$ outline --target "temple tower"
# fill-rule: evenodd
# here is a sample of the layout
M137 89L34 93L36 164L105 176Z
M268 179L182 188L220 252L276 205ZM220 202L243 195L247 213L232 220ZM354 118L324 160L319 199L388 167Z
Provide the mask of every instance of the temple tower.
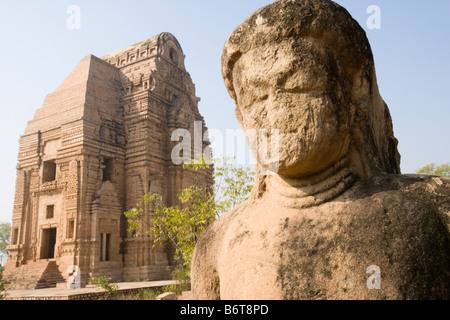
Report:
M100 58L90 55L84 58L53 93L47 95L43 105L28 124L20 140L9 258L5 266L5 278L11 281L10 288L31 288L54 285L56 270L62 275L60 281L68 277L67 269L74 265L80 268L83 285L91 277L104 275L115 281L157 280L170 278L169 268L173 261L173 250L168 246L153 247L153 241L143 233L138 236L129 233L123 212L135 206L141 197L150 191L161 194L166 205L177 204L176 195L180 189L195 182L209 187L213 182L210 170L199 173L187 172L171 160L171 152L177 141L172 141L172 132L177 129L187 129L194 135L194 128L200 126L202 134L206 129L203 118L198 111L198 99L195 94L195 87L184 66L184 54L176 38L168 33L163 33ZM209 145L208 141L201 142L202 151ZM150 208L146 208L145 216L152 214Z

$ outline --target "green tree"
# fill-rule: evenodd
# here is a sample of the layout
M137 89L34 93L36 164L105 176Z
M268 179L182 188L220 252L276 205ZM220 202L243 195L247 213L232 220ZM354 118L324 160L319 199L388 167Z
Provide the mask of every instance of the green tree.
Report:
M119 292L119 288L117 284L113 283L111 283L109 278L105 278L104 276L100 276L95 278L89 279L89 284L95 285L97 287L103 289L108 299L113 299L117 296Z
M0 261L2 261L2 255L6 255L7 253L6 248L9 244L10 236L11 224L8 222L4 222L0 223ZM0 300L3 300L6 296L6 291L5 286L7 283L2 279L3 277L3 272L4 268L0 265Z
M250 167L234 166L234 157L225 157L220 160L217 160L218 164L214 174L215 181L214 190L215 201L219 216L224 213L235 207L247 199L253 187L254 173Z
M420 174L438 176L442 176L446 177L450 176L450 163L443 164L441 165L437 165L434 163L425 166L418 170L417 173Z
M7 255L6 247L9 245L10 238L11 224L8 222L1 222L0 225L0 263L2 263L4 259Z
M214 177L216 182L212 188L205 188L194 184L180 191L178 195L181 205L168 207L163 204L161 195L152 193L144 195L136 207L125 213L129 224L129 231L136 232L141 229L145 220L143 216L144 208L148 204L152 209L152 217L150 222L144 229L150 237L154 239L155 244L169 242L175 246L175 259L179 265L174 272L180 280L180 276L186 280L190 278L190 270L192 255L197 241L209 225L222 214L246 199L252 188L254 174L249 167L233 166L233 158L228 157L216 162ZM183 166L187 170L205 170L211 168L212 163L203 155Z
M3 300L6 296L6 291L5 286L6 282L2 280L3 276L3 270L4 270L2 266L0 266L0 300Z

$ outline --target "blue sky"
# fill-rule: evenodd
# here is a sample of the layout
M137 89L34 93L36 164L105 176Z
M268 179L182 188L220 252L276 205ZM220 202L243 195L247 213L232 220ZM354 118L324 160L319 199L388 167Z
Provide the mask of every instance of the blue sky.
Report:
M238 128L234 115L234 104L226 92L220 72L220 59L224 42L232 31L248 16L257 9L273 1L267 0L130 0L126 1L86 0L26 0L8 1L0 0L0 32L1 46L0 99L2 106L2 115L0 119L0 133L2 145L0 192L0 221L10 220L14 196L15 171L18 149L18 140L35 111L42 105L45 95L53 91L83 57L89 54L101 56L162 32L170 32L178 38L186 56L186 67L196 85L198 96L202 98L199 107L208 127L221 130ZM444 0L421 1L417 0L337 0L339 4L345 7L366 31L374 53L380 92L390 108L402 158L402 173L411 173L430 162L443 163L450 162L450 105L448 97L450 90L450 1ZM81 29L69 30L65 24L70 15L66 11L70 5L77 5L81 11ZM369 5L377 5L381 11L381 29L369 30L366 23L370 15L366 12Z

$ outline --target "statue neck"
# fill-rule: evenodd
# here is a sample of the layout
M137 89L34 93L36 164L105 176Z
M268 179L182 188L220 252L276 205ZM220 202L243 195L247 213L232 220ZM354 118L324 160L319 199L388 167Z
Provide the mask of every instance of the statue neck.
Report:
M324 170L318 173L305 178L298 179L292 178L287 178L276 174L267 176L265 180L266 185L265 196L269 197L271 202L276 203L283 207L301 209L316 206L336 198L347 190L353 185L357 178L350 169L348 156L345 156L335 164Z

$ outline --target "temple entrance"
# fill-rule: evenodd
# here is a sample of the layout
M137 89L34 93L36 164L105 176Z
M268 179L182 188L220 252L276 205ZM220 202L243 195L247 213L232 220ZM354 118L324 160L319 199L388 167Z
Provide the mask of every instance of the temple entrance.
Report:
M47 229L43 229L42 232L41 253L41 259L53 259L54 257L55 252L56 238L57 228L51 228Z

